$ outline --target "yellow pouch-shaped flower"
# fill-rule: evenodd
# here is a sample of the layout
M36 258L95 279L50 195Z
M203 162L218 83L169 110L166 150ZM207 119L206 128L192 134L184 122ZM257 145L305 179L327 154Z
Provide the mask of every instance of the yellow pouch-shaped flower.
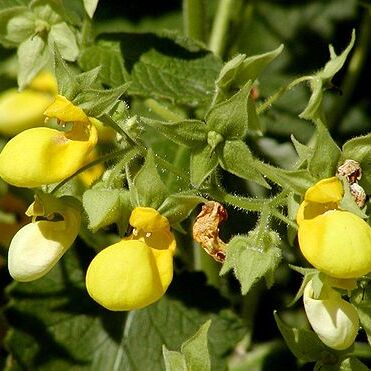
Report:
M340 293L329 287L324 287L319 298L315 300L311 280L305 288L303 297L304 305L307 317L313 329L324 344L331 348L338 350L342 350L348 348L353 344L358 332L359 325L359 321L357 312L353 305L342 299Z
M42 92L47 92L53 95L53 96L57 95L58 91L58 87L56 79L50 72L46 71L41 71L31 82L28 87L31 89L36 90Z
M341 182L336 177L322 180L306 191L304 200L300 206L297 214L299 246L304 256L314 267L332 277L345 279L350 278L356 278L371 272L371 228L364 220L352 213L338 209L339 202L341 201L343 192Z
M134 209L130 221L135 228L131 236L101 251L92 261L87 271L86 284L89 295L100 304L106 308L114 311L138 309L147 306L160 299L167 289L173 277L173 256L176 244L174 237L171 232L166 218L162 217L156 210L149 208L139 208ZM147 229L140 229L137 225L144 225ZM150 223L160 221L160 225Z
M8 256L8 268L11 276L16 280L22 282L26 282L35 280L43 276L51 270L62 256L72 244L79 232L81 219L79 211L73 207L69 205L67 201L63 199L53 200L51 205L47 205L48 213L44 210L38 213L35 211L41 207L36 205L37 200L31 205L28 211L28 215L33 215L35 220L21 228L12 239L9 249ZM59 216L59 221L47 220L56 214ZM37 221L35 218L43 213L46 219ZM54 213L50 213L50 210L54 210Z
M44 125L45 118L44 113L45 109L51 104L54 98L51 95L40 92L27 89L19 93L16 89L11 89L0 95L0 134L7 136L13 136L24 130L35 127Z
M64 132L48 128L35 128L24 131L13 138L7 143L0 154L0 175L4 180L10 184L21 187L37 187L46 184L51 184L62 180L74 174L79 168L85 164L86 158L97 143L97 133L94 125L85 125L76 123L71 131Z

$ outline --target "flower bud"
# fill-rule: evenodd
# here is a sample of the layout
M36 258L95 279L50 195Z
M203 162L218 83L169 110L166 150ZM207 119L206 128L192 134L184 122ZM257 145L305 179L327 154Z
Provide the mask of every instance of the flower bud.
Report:
M167 289L173 277L173 256L175 248L175 240L170 230L167 219L153 209L141 207L134 209L129 222L135 227L133 234L128 238L106 248L97 254L89 266L86 277L86 285L89 295L96 301L107 309L115 311L140 309L160 299Z
M354 342L358 332L359 325L359 321L357 312L353 305L342 299L340 294L330 287L325 285L318 299L314 298L314 294L311 280L305 288L303 298L306 315L313 329L323 343L329 347L338 350L342 350L351 346Z
M11 242L8 254L8 268L11 276L16 280L22 282L26 282L35 280L43 276L50 271L72 244L79 232L81 218L78 210L68 204L65 198L57 200L52 205L45 205L45 220L34 221L24 226L16 233ZM39 213L35 212L38 208L35 201L30 207L29 211L34 217L39 216ZM48 220L51 216L57 214L63 219L61 220ZM46 212L54 209L53 213ZM57 210L54 206L58 206Z
M304 256L314 267L332 277L345 279L361 277L371 271L371 228L366 222L356 215L350 212L338 209L343 193L341 182L335 177L322 180L307 190L303 201L298 210L297 219L299 227L298 235L300 248Z

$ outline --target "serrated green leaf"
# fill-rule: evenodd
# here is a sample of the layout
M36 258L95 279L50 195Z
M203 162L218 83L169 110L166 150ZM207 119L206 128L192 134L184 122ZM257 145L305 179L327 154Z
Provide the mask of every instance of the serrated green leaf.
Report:
M93 16L97 7L99 0L83 0L84 7L86 11L90 18L93 18Z
M116 88L104 90L100 89L86 89L82 90L77 94L73 100L73 103L77 104L81 108L90 116L97 117L108 111L116 104L118 100L126 91L128 87L128 84L125 84Z
M82 50L78 60L80 66L86 71L97 67L101 67L100 73L99 75L102 82L103 83L111 87L116 87L124 83L125 81L124 61L122 56L119 42L113 42L102 40L98 40L96 44Z
M223 308L229 303L222 302L217 291L206 286L204 281L197 279L198 275L176 276L170 289L171 295L144 309L130 312L111 312L99 306L87 295L84 285L85 268L91 259L91 252L85 245L79 249L71 249L48 275L41 279L27 284L13 283L7 292L11 300L6 310L6 316L10 329L6 342L12 358L22 368L44 371L62 371L74 369L81 371L110 370L165 370L162 354L162 346L177 348L188 338L192 336L205 321L212 319L210 330L210 353L213 370L222 371L226 368L225 356L243 336L246 330L245 324L232 312ZM188 301L191 296L198 298L190 306ZM211 297L213 305L209 306Z
M250 135L259 136L263 135L263 130L264 132L263 126L257 114L255 101L249 95L248 102L248 125L247 134Z
M270 188L270 187L263 177L260 172L255 169L255 165L256 161L253 156L246 144L240 140L228 140L225 141L221 156L219 160L221 167L227 171L240 177L248 180L253 181L265 187Z
M221 276L233 268L234 272L241 285L241 291L243 295L246 295L254 284L267 275L275 271L282 258L281 250L277 246L279 240L272 236L272 237L267 234L261 241L256 241L256 231L251 231L248 236L237 236L232 238L227 247L227 252L226 259L220 272ZM268 232L271 234L275 232Z
M274 312L274 317L276 321L278 327L281 333L285 340L287 345L293 354L300 360L304 362L314 362L321 358L321 356L324 351L331 352L331 350L324 345L313 331L306 330L304 329L292 328L288 326L281 320L276 312Z
M210 360L208 348L208 332L211 324L210 320L203 324L200 328L195 335L194 335L184 343L182 344L181 349L181 353L185 355L187 366L189 370L206 371L211 370Z
M204 122L199 120L186 120L175 122L170 123L146 118L142 117L141 120L142 123L151 127L158 131L165 136L171 140L175 143L191 147L199 146L206 143L207 139L207 128Z
M33 14L29 11L24 11L18 15L13 17L7 22L6 29L6 33L5 37L7 42L14 43L15 46L21 43L25 40L34 35L35 31L35 19Z
M2 1L0 4L0 42L6 47L16 47L18 44L18 39L16 42L11 40L13 35L9 31L8 26L8 22L13 19L19 16L23 16L27 13L29 13L27 6L27 1L14 1L8 0L10 1ZM10 36L10 39L7 38Z
M131 83L129 90L130 94L157 99L164 99L176 104L180 104L192 107L207 106L211 100L214 89L214 83L221 67L221 60L213 54L192 41L176 34L167 34L163 36L148 33L136 34L125 33L111 36L111 40L119 40L125 63L125 68L130 75Z
M54 44L57 46L63 58L64 59L72 62L76 60L79 53L79 49L77 44L76 37L66 22L61 22L54 25L52 25L50 30L48 34L48 43L52 49Z
M213 106L206 116L205 120L209 131L214 131L221 135L226 140L241 139L246 135L248 128L248 111L247 104L252 82L249 80L243 88L226 101Z
M167 190L157 171L157 166L154 154L151 150L149 150L146 157L145 163L139 171L134 177L133 184L130 190L132 202L133 206L141 206L150 207L157 209L163 202L167 195Z
M217 92L213 102L217 103L222 100L227 99L231 96L231 92L237 88L240 89L250 80L253 82L268 64L272 62L283 50L283 45L274 50L266 53L248 57L244 54L239 54L225 64L220 72L218 79L216 81Z
M209 175L215 170L218 165L218 156L209 145L208 145L200 149L196 149L191 153L190 166L190 176L192 185L196 187L196 188L200 186Z
M255 165L256 168L269 179L282 187L292 191L297 194L303 194L311 186L315 183L315 180L307 170L288 170L279 168L257 161Z
M94 231L103 226L111 224L116 218L118 212L118 208L119 190L117 189L109 190L111 189L89 189L84 193L83 198L83 205L89 219L89 228Z
M173 194L168 196L161 205L158 210L160 214L166 217L169 221L171 225L179 223L188 217L195 207L199 204L206 201L206 199L196 194L192 191L184 191L184 192Z
M31 81L45 66L49 61L49 54L47 46L43 39L40 36L36 35L29 38L20 44L17 54L18 54L19 67L18 78L18 84L20 89L22 89L31 82Z
M290 136L291 140L299 157L300 161L300 162L299 166L313 156L313 148L310 147L301 143L292 135Z
M182 353L175 351L169 351L164 345L163 347L163 354L165 366L166 371L188 371L187 365L186 362L185 357Z
M341 152L339 148L332 138L329 132L321 120L317 119L315 120L317 129L316 136L316 141L312 156L309 161L309 164L308 168L310 173L314 178L318 180L331 177L335 175L338 162Z
M330 61L326 63L325 67L313 76L310 82L310 86L312 93L306 109L298 116L304 119L310 120L314 120L320 118L321 114L321 109L323 97L323 89L327 87L333 77L343 66L349 53L350 53L355 41L355 32L353 29L351 40L349 44L345 50L338 56L336 54L330 44Z

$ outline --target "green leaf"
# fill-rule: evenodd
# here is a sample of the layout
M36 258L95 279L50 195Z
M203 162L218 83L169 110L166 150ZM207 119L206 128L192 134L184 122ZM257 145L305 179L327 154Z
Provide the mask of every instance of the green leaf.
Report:
M99 229L114 223L118 224L121 230L125 231L127 228L131 210L128 194L129 192L125 190L101 188L94 188L86 191L83 196L83 206L88 216L89 222L89 227L94 233Z
M184 191L184 192L172 194L167 197L161 205L158 210L160 214L166 217L169 221L172 226L179 223L188 217L197 205L201 203L206 201L206 199L196 194L192 191Z
M209 131L214 131L221 135L226 140L241 139L245 136L248 129L248 110L247 105L248 99L251 89L251 81L249 81L243 88L226 101L224 101L212 107L205 118Z
M3 0L0 4L0 42L6 47L14 47L18 46L19 42L17 37L13 42L14 33L13 35L13 31L19 32L16 26L17 21L12 20L17 18L25 16L29 11L27 7L29 1L17 0L13 1L11 0L5 1ZM9 31L9 21L15 22L15 24L11 25ZM26 30L22 27L24 31Z
M301 143L292 135L290 136L291 140L299 157L300 162L299 166L301 165L310 159L313 155L313 148L310 147Z
M201 326L197 333L184 343L182 344L181 349L181 353L185 355L187 366L189 370L205 371L209 371L211 369L209 353L208 348L208 332L211 324L210 320Z
M350 357L345 359L340 363L338 370L341 371L366 371L370 370L369 367L368 367L358 359L354 357Z
M248 180L253 181L265 187L270 188L270 187L263 177L260 172L255 169L255 165L256 161L253 156L246 144L240 140L228 140L225 141L221 156L219 160L221 167L227 171L240 177Z
M119 99L126 91L129 85L125 84L116 88L104 90L102 89L82 89L76 96L73 100L73 103L77 104L81 108L90 116L97 117L110 110L117 103Z
M243 295L246 295L254 284L264 277L269 280L271 273L275 271L282 258L281 250L277 246L280 240L277 234L272 231L267 232L259 239L257 230L253 230L246 236L237 236L232 238L227 247L227 252L226 259L220 272L222 276L232 268L241 285L241 291Z
M253 82L267 65L277 57L283 51L283 44L280 47L270 52L258 55L248 57L244 54L239 54L225 64L220 72L218 79L216 81L217 92L213 102L217 103L230 97L235 89L240 89L250 80Z
M131 83L129 93L135 95L157 99L164 99L176 104L186 105L190 107L207 106L211 100L214 89L214 83L221 67L221 60L212 53L204 49L198 44L174 33L169 33L162 36L148 33L136 34L125 33L111 36L111 40L119 40L124 59L126 71L130 74Z
M274 312L274 317L276 321L278 327L281 333L285 340L287 345L293 354L300 360L304 362L314 362L321 358L323 352L331 352L331 350L324 345L313 331L302 329L292 328L288 326L281 320L276 312Z
M342 179L342 182L344 191L344 195L339 205L339 206L342 210L346 210L360 217L360 218L367 219L368 215L357 205L353 196L351 193L349 183L345 180L347 179Z
M370 147L371 139L371 133L364 136L357 137L350 140L345 143L342 148L341 163L342 163L347 159L351 159L359 162L363 173L362 177L359 183L364 189L367 194L371 194L371 145Z
M19 70L18 75L18 84L20 89L24 89L31 81L45 66L49 60L49 53L46 44L40 36L36 35L29 38L20 44L18 51Z
M259 161L256 161L255 167L263 174L268 178L283 188L290 190L298 194L304 194L307 189L315 183L315 180L307 170L288 170L279 168L263 163Z
M247 134L249 135L258 136L262 136L263 134L264 129L262 124L257 114L255 101L249 95L248 102L248 123Z
M330 83L333 77L343 66L349 53L350 53L355 41L355 32L353 29L351 40L349 44L345 50L338 56L336 54L332 46L329 47L330 51L330 61L326 64L324 68L314 75L310 81L310 86L312 93L306 109L298 116L304 119L310 120L319 118L321 115L321 110L323 95L323 89L327 87Z
M63 58L64 59L71 62L76 60L79 53L79 49L77 43L75 34L71 30L69 26L65 22L61 22L52 26L48 35L48 43L51 49L55 43Z
M166 371L188 371L187 365L186 362L185 357L182 353L175 351L169 351L164 345L163 348L163 358L164 356L165 367Z
M172 122L172 123L149 119L150 118L141 117L141 123L147 125L156 130L171 140L175 143L191 147L198 146L206 144L207 138L207 128L204 122L197 120L185 120L177 122Z
M316 141L314 149L313 154L309 161L309 166L308 168L310 173L315 179L320 180L320 179L332 177L336 172L338 162L341 152L339 148L332 138L329 132L323 123L319 118L315 120L317 129L316 136Z
M218 156L209 145L208 145L200 149L194 149L191 154L190 167L190 176L192 185L197 188L202 184L205 180L216 168L218 164Z
M84 6L85 9L90 18L93 18L93 16L97 7L99 0L83 0Z
M121 53L120 44L117 42L113 42L102 40L98 40L95 44L82 50L78 60L80 66L86 71L97 67L101 67L99 76L102 82L103 83L111 87L116 87L122 84L126 81L125 79L124 62Z
M226 355L242 337L246 331L246 326L235 314L224 308L230 304L222 300L217 291L210 288L194 274L174 277L169 296L144 309L130 312L111 312L99 306L86 294L84 282L85 269L91 258L91 250L84 246L70 250L50 273L42 279L26 284L12 283L7 292L11 299L6 311L9 330L6 342L14 364L19 365L19 369L36 369L42 371L62 371L75 369L80 371L103 370L164 370L162 346L179 348L184 341L193 335L202 324L211 319L209 343L212 370L223 371L226 366ZM188 301L192 297L198 299L193 302Z
M35 34L35 18L32 12L25 10L27 11L21 12L18 16L14 16L7 22L6 29L6 33L5 37L7 42L9 42L15 45L18 45L27 39Z
M150 149L147 154L145 162L143 166L134 177L133 184L130 190L132 199L133 206L139 206L150 207L157 209L164 201L167 195L167 190L157 171L157 166L154 154Z

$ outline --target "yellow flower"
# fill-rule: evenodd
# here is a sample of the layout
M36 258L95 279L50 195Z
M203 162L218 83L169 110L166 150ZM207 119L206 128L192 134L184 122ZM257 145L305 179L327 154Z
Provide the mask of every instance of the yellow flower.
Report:
M173 277L173 257L176 245L174 237L170 231L170 227L167 219L159 214L154 208L138 207L133 210L130 219L130 223L134 228L132 235L128 238L123 239L119 242L106 248L96 255L89 266L86 277L86 285L89 295L101 305L110 310L117 311L138 309L147 306L160 299L167 289Z
M8 255L8 268L11 276L16 280L22 282L26 282L35 280L43 276L51 270L62 256L72 244L79 232L81 219L80 213L70 202L68 197L63 197L60 199L56 199L51 196L44 195L42 201L37 199L27 210L26 214L33 217L33 221L20 229L13 238L10 245Z
M371 227L363 220L351 212L340 210L339 205L343 195L342 184L338 178L323 179L307 190L304 200L300 206L297 214L299 246L304 256L314 267L330 276L337 278L356 278L371 272Z
M15 89L9 89L0 95L0 134L7 136L13 136L27 129L44 125L45 116L44 113L45 109L53 102L57 87L55 79L50 73L43 72L33 80L28 88L20 92Z
M61 181L72 175L86 163L86 159L97 143L97 131L83 111L61 96L57 96L56 100L44 113L50 117L55 117L65 122L72 122L72 129L66 132L44 127L28 129L22 132L10 140L5 146L0 154L0 176L10 184L21 187L36 187Z
M312 281L310 281L305 288L303 297L304 305L307 317L313 329L324 344L336 350L342 350L348 348L353 344L358 332L359 325L359 321L357 312L353 305L341 298L341 294L325 284L322 290L319 298L315 298L312 286Z

